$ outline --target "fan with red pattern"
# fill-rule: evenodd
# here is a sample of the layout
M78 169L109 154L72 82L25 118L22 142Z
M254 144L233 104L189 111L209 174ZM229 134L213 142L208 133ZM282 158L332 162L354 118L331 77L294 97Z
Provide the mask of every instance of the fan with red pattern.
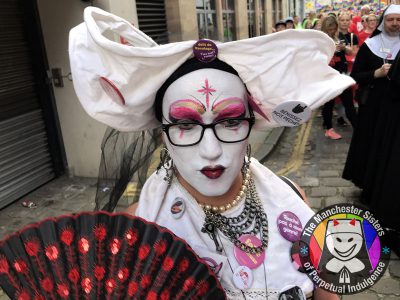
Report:
M139 218L124 214L93 212L48 219L29 226L0 242L0 285L10 298L22 300L57 299L173 299L225 299L225 293L207 264L201 261L187 244L168 230Z

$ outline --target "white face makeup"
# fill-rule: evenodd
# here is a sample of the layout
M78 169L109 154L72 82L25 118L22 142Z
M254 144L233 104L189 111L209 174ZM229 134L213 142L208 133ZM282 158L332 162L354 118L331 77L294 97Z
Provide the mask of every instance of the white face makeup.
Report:
M186 121L196 122L202 124L209 124L227 118L248 117L247 98L247 92L243 83L237 76L226 72L214 69L201 69L187 74L178 79L169 86L163 98L163 123L174 123ZM196 145L181 147L172 145L164 134L164 140L172 158L175 166L182 178L201 194L207 196L218 196L223 195L228 191L239 174L242 166L248 140L234 143L225 143L218 140L211 128L207 128L200 142ZM182 131L182 138L185 138L186 132ZM232 134L237 134L233 129Z

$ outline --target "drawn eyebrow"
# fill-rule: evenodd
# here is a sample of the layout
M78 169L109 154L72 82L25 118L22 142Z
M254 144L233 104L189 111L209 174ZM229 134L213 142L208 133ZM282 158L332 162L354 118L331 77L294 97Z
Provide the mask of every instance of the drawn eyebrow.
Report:
M169 117L172 122L175 122L180 119L190 119L198 121L202 121L200 116L205 113L206 110L203 104L199 101L191 99L182 99L176 101L171 104L169 111Z
M231 97L224 99L217 103L212 105L212 112L215 114L220 112L230 105L234 104L243 106L244 109L245 107L244 103L243 99L242 99L238 97Z
M242 117L245 115L246 111L245 105L243 100L241 98L235 97L232 97L224 99L215 105L213 107L213 115L218 114L217 118L215 119L221 119L231 117Z
M204 113L206 110L206 108L202 102L197 99L191 99L187 98L189 99L182 99L174 101L171 105L171 107L181 107L186 106L184 107L189 107L197 111L199 111L199 113Z

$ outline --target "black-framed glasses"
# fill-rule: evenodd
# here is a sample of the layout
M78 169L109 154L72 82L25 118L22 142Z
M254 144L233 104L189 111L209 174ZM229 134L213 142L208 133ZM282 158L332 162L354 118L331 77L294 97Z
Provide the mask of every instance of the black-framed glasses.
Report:
M171 144L175 146L190 146L198 144L203 137L205 129L210 128L212 129L217 139L222 142L227 143L233 143L240 142L248 138L252 127L255 122L254 114L250 111L250 117L232 118L223 119L209 124L201 124L197 122L189 122L185 121L178 123L174 123L162 124L162 129L166 134Z

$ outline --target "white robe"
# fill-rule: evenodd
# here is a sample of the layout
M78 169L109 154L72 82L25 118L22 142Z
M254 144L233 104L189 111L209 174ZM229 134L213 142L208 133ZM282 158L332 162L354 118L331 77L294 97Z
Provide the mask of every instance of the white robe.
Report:
M253 269L254 281L250 289L244 290L247 299L266 299L266 284L268 288L268 299L277 299L279 292L293 286L299 286L308 295L313 289L313 284L309 278L295 269L291 261L290 252L292 243L283 238L278 231L277 218L284 211L290 211L296 214L304 227L314 213L285 182L256 160L252 158L250 166L252 176L259 196L263 204L268 220L269 240L264 263L257 268ZM232 279L232 267L234 271L239 265L233 254L233 244L222 233L218 234L225 251L221 254L216 252L215 244L206 233L202 233L201 229L204 223L205 214L195 200L180 185L175 182L169 187L163 179L165 172L159 172L159 174L152 174L143 187L136 215L165 227L187 242L200 257L210 258L215 261L217 266L223 265L217 276L226 292L229 299L244 299L241 291L234 286ZM185 205L185 209L183 214L179 219L175 219L171 212L171 207L177 197L183 198ZM243 210L244 200L242 203L222 214L228 217L236 216Z

